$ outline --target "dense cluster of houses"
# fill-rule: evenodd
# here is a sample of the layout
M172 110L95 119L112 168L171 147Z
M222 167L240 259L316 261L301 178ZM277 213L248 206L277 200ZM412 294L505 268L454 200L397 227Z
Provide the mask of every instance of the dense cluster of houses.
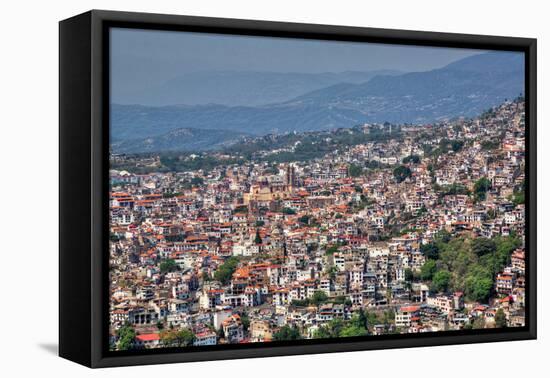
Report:
M440 231L486 238L514 235L524 240L526 211L517 188L523 188L525 159L524 102L510 100L483 117L431 125L402 127L393 139L357 145L307 162L270 163L251 159L242 164L220 165L212 169L181 172L137 174L122 170L111 170L110 221L110 323L112 347L116 349L120 327L132 327L135 331L134 348L152 348L164 346L163 330L191 330L195 346L231 343L276 341L281 328L291 326L304 338L313 338L322 327L337 318L348 322L359 310L391 314L389 320L369 325L370 334L428 332L461 329L481 318L485 327L494 326L497 312L503 310L507 326L522 326L525 321L525 249L520 247L512 253L510 264L495 278L494 295L488 303L468 302L462 292L432 292L428 283L410 279L407 272L419 272L426 261L420 246L431 242ZM360 132L368 133L380 125L365 125ZM398 178L395 167L404 167L407 174ZM147 157L145 164L159 164L159 159ZM485 188L475 187L484 178ZM475 199L476 190L483 195Z

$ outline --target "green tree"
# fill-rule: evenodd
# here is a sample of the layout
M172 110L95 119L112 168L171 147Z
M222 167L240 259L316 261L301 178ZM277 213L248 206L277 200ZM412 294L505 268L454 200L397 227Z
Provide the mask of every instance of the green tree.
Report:
M320 326L315 331L313 335L313 338L321 339L324 338L333 338L334 336L332 335L328 326Z
M479 317L475 319L472 325L472 329L481 329L485 328L485 320L483 317Z
M353 164L350 164L348 168L348 172L349 176L354 177L359 177L362 173L363 171L361 167L357 165Z
M440 230L436 235L435 238L437 243L442 243L444 244L449 243L452 237L452 236L448 231L444 230Z
M218 281L222 282L222 284L228 284L231 280L232 276L236 269L238 265L239 261L236 257L229 257L224 263L220 265L214 274L214 278Z
M195 187L202 186L204 184L204 180L201 178L199 177L195 177L190 180L190 184Z
M337 252L339 247L338 245L334 245L329 247L326 249L326 254L328 255L332 255L336 252Z
M441 270L436 272L433 276L432 285L432 290L436 292L446 292L448 289L450 283L451 277L451 273L445 270Z
M220 326L220 327L217 331L216 333L219 340L220 339L225 339L225 334L224 330L222 326Z
M465 293L467 298L471 300L486 303L491 293L493 286L493 280L491 271L480 265L474 264L469 270L469 271L464 282Z
M192 344L194 340L194 335L192 331L186 328L178 331L177 331L176 335L177 341L180 346L187 346Z
M128 350L132 348L135 340L136 333L134 329L131 325L127 323L117 330L117 338L118 336L117 349L120 350Z
M481 178L475 182L474 187L474 199L477 201L481 201L485 200L486 196L486 192L490 190L491 188L491 184L490 180L485 177Z
M405 277L405 281L409 282L413 281L414 277L414 273L413 273L412 269L408 268L406 268L404 273Z
M284 325L286 326L281 327L278 331L274 332L273 336L273 340L278 341L293 340L297 340L302 339L302 337L298 329L294 326Z
M333 319L325 325L318 328L315 332L313 336L315 338L335 338L340 337L342 331L346 326L341 319Z
M436 263L434 260L427 260L421 268L420 276L422 280L426 281L427 280L431 280L436 272L437 268Z
M192 331L186 328L180 329L175 329L170 329L161 331L159 335L164 345L169 346L174 346L178 347L183 346L187 346L192 344L194 340L194 335Z
M407 179L409 177L410 177L412 173L410 169L406 166L400 165L400 166L396 168L393 170L393 174L397 182L400 183Z
M260 235L258 228L256 231L255 240L255 244L258 245L262 244L262 239Z
M495 253L496 249L496 244L493 240L486 238L477 238L472 241L472 251L479 257L489 254Z
M377 324L381 322L376 313L374 312L367 311L365 314L367 319L367 327L372 327Z
M248 206L244 205L239 205L241 206L237 206L234 210L234 213L248 213Z
M495 239L496 247L496 262L498 270L496 271L501 271L510 261L512 252L521 246L521 241L515 237L510 236L508 237L499 237Z
M310 301L312 304L317 305L324 303L328 300L328 297L324 291L318 291L315 291Z
M394 310L391 309L389 310L384 311L383 316L383 322L385 325L389 325L394 324L395 320L395 314Z
M495 316L495 323L497 328L503 328L507 327L507 321L506 316L502 308L499 308L496 313Z
M454 152L457 152L463 147L464 143L463 141L453 140L451 143L451 147Z
M347 297L343 295L342 295L335 297L331 302L335 304L344 304L346 303ZM332 267L330 270L332 271Z
M339 335L339 337L348 337L365 336L368 334L367 330L363 327L359 327L355 325L350 325L343 328Z
M492 150L497 149L500 145L501 144L497 141L483 141L481 144L482 149L487 150Z
M244 331L248 331L250 324L250 320L248 314L249 313L243 312L240 315L241 321Z
M421 160L420 156L416 155L411 155L406 157L402 159L403 164L413 163L414 164L418 164L422 161Z
M166 259L161 262L159 267L162 274L163 274L177 270L178 270L178 266L174 260L172 259Z
M285 214L290 215L295 215L296 213L296 211L291 208L285 207L282 212Z
M361 328L366 329L367 327L368 319L366 314L362 308L360 308L353 316L351 320L350 319L350 324L358 328Z
M522 189L519 191L514 192L513 197L513 202L515 205L524 204L525 202L525 193L523 189Z
M172 328L167 330L162 330L159 335L160 339L162 342L164 346L177 346L176 337L176 331Z
M295 299L293 300L292 301L292 305L298 307L307 307L310 303L308 299L301 300Z
M436 243L427 243L429 244L425 244L421 245L420 249L423 254L426 258L427 259L437 260L439 257L439 248Z

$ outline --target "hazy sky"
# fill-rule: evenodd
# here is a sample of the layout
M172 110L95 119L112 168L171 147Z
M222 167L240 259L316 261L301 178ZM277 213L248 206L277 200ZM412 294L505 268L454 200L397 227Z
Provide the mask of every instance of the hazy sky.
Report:
M358 43L351 42L308 40L281 38L241 36L167 31L160 31L116 28L111 30L111 85L117 92L124 92L146 88L184 74L200 71L261 71L315 73L326 72L361 71L388 69L407 71L423 71L437 68L464 57L485 52L481 50L475 50Z

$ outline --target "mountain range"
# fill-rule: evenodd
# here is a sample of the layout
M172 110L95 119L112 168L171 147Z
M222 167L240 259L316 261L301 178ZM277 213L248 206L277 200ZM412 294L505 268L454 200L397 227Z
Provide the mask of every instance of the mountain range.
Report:
M399 74L380 74L360 83L341 82L310 91L285 101L253 106L231 106L218 104L196 105L150 106L112 104L111 109L111 133L113 152L131 152L162 151L165 145L159 141L170 139L171 133L182 128L181 134L189 137L172 138L171 149L185 151L197 150L230 143L244 134L260 135L298 131L312 131L348 127L364 123L429 123L462 116L472 117L508 99L516 97L524 92L524 63L522 53L490 52L465 58L438 69L429 71Z
M181 151L205 151L225 148L241 140L241 138L250 134L226 130L197 129L189 128L181 128L169 131L164 134L142 138L136 138L116 141L111 143L111 149L117 153L139 153L158 152Z
M403 73L395 70L377 70L364 72L350 71L338 73L288 73L244 71L206 71L185 74L171 79L157 85L125 93L113 92L113 102L127 104L138 104L150 106L161 106L167 104L184 104L188 105L215 104L230 106L257 106L287 101L312 91L341 83L349 83L353 84L364 83L379 75L397 75Z

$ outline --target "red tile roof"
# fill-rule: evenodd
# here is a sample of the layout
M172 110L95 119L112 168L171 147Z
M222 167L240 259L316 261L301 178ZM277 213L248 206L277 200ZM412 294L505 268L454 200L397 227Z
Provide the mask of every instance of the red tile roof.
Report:
M151 341L160 340L160 336L158 333L155 333L151 334L146 334L138 335L137 334L136 339L143 342L147 341Z

